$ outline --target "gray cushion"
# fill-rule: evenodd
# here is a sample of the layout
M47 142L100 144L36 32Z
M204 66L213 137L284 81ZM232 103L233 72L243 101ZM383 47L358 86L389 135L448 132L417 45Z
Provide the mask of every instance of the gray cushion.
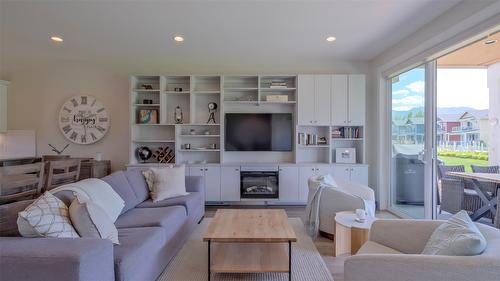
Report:
M132 169L124 172L124 173L130 184L135 194L139 201L140 202L142 202L146 200L150 197L149 192L149 190L143 175L142 174L140 169Z
M101 179L108 183L119 196L125 201L125 205L120 214L122 214L133 208L142 201L138 200L136 196L123 171L118 171Z
M153 202L151 198L143 202L136 206L136 208L155 208L159 207L178 206L183 206L187 209L187 214L190 215L200 206L204 204L204 197L202 193L198 192L193 192L185 196L181 196L167 199L157 202Z
M115 280L155 280L165 265L163 257L163 246L166 242L163 230L158 227L145 227L143 228L129 228L119 229L119 239L121 244L114 247Z
M0 237L11 236L20 236L17 224L18 212L22 211L31 204L35 200L25 200L8 204L0 205Z
M118 237L118 232L113 222L102 208L98 205L90 201L84 200L83 202L76 198L75 198L69 208L69 212L72 224L77 231L80 237L99 238L111 240L114 244L119 244Z
M183 206L170 206L172 207L152 208L135 208L120 216L114 224L119 228L153 227L158 226L164 229L167 239L175 234L183 225L187 220L186 211Z
M461 256L479 255L486 249L486 239L469 217L468 213L463 210L452 216L449 220L442 224L434 231L422 252L425 255L438 255Z

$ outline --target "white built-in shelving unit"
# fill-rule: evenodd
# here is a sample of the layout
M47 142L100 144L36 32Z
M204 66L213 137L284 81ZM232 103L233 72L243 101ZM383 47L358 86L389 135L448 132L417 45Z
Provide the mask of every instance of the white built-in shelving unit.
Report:
M365 75L163 75L135 75L130 78L131 135L130 140L130 167L158 165L153 158L142 164L137 158L135 152L138 147L146 146L154 151L158 148L167 146L175 151L175 164L187 164L186 174L204 176L207 201L238 201L238 187L239 169L244 166L261 165L279 166L280 180L284 189L280 193L280 201L287 202L297 201L304 203L307 199L307 179L314 174L332 173L338 177L367 184L368 178L368 167L365 162ZM224 150L224 117L226 113L292 113L294 122L294 139L292 151L278 152L241 152ZM355 163L337 163L336 150L355 147L356 151ZM157 110L158 122L154 124L139 124L138 119L139 110ZM299 133L314 135L326 141L321 143L307 144L299 142ZM209 113L208 104L213 102L218 105L215 117L216 123L207 124ZM175 107L180 107L183 114L182 124L175 124ZM356 130L357 135L343 134L334 134L338 131ZM286 97L279 101L267 99L272 95L274 99L278 95ZM152 89L143 89L142 85L150 85ZM276 83L281 83L281 87L276 87Z

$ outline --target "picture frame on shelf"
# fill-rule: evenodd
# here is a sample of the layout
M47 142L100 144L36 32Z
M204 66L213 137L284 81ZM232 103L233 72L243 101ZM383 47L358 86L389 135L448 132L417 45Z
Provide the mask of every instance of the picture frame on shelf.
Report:
M158 124L158 110L156 109L140 109L138 115L138 123L141 124Z
M335 149L336 157L335 162L338 163L355 164L356 162L356 148L337 148Z

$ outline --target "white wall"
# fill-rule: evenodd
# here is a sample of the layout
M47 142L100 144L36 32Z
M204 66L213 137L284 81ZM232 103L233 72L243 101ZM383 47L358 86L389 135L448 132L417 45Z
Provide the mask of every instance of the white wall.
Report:
M500 165L500 120L500 99L500 63L497 63L488 67L487 75L488 75L487 81L489 90L489 103L490 101L489 112L490 127L489 134L490 132L489 138L490 142L489 149L489 160L490 164L495 165ZM495 124L491 124L493 120L497 120Z
M167 69L150 69L146 66L138 69L115 66L108 66L104 63L93 62L35 61L28 61L8 60L8 52L5 57L5 79L10 80L9 97L8 123L9 129L35 129L37 137L37 155L52 154L48 146L49 142L59 148L70 142L63 137L58 128L57 118L61 105L71 96L82 94L94 95L103 102L107 109L111 119L111 128L107 135L98 143L91 145L83 145L71 144L66 153L74 156L93 157L96 152L103 152L103 159L112 159L113 169L121 169L128 162L129 140L129 74L191 74L246 73L250 74L271 73L367 73L367 63L331 62L320 65L313 63L309 65L304 64L282 67L278 66L272 62L257 69L246 69L244 65L234 68L221 68L217 65L207 68L202 68L194 64L185 67L181 73L175 68Z
M376 183L377 199L380 203L381 208L384 209L388 207L389 180L388 176L389 162L389 155L387 143L389 142L389 121L387 117L387 112L390 102L386 93L384 75L426 60L430 57L449 48L498 25L500 21L500 1L491 0L483 1L463 1L420 29L378 56L370 62L370 80L371 93L367 105L372 104L373 108L368 110L367 126L374 131L371 135L374 140L371 147L367 149L367 158L371 167L370 172L370 182Z

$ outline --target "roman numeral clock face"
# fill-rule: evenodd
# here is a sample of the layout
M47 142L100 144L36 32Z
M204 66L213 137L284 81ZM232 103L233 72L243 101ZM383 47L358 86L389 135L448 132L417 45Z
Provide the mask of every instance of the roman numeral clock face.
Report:
M91 144L96 142L103 138L109 129L110 123L109 117L104 107L95 97L86 95L71 97L61 108L59 116L59 127L63 135L69 140L78 144Z

